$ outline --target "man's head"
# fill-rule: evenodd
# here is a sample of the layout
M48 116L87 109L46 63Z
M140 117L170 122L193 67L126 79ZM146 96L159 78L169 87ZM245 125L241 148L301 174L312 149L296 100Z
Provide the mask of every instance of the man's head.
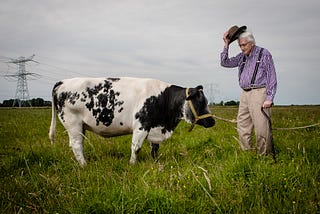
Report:
M240 48L245 55L249 56L253 50L253 48L255 44L255 39L252 33L248 31L243 32L245 33L240 34L240 35L238 39L238 43Z

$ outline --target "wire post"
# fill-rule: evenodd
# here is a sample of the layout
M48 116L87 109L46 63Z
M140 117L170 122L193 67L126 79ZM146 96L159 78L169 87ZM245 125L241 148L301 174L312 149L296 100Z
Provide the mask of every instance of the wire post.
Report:
M30 100L28 87L28 83L27 82L28 76L37 76L37 74L28 72L26 70L26 62L32 61L37 62L32 59L36 55L32 55L30 58L21 57L17 59L13 59L8 63L12 63L18 65L18 71L16 74L8 75L4 75L6 76L4 77L17 79L17 84L15 96L13 104L13 108L17 102L20 108L24 103L28 103L31 108L32 106Z

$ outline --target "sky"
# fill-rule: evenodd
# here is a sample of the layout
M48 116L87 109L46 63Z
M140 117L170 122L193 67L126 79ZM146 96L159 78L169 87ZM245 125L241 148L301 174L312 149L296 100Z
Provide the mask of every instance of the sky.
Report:
M266 48L271 52L275 64L278 82L278 89L274 101L276 105L307 104L320 104L320 71L320 45L319 41L320 29L320 0L269 1L237 0L222 1L214 0L67 0L63 0L0 0L0 102L16 97L17 79L7 77L17 73L17 65L9 62L13 59L35 55L32 61L26 64L26 71L38 75L28 76L28 86L30 98L41 98L51 101L51 91L54 83L65 78L80 77L120 77L125 76L160 79L160 80L185 87L195 87L202 84L205 88L205 93L210 102L238 100L241 91L238 83L237 68L223 68L220 64L220 54L223 48L223 34L233 25L246 25L254 35L258 46ZM241 51L236 42L230 44L229 55L234 56Z

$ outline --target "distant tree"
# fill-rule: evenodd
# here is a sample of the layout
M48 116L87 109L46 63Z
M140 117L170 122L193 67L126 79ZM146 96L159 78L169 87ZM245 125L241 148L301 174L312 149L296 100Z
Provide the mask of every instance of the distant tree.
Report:
M29 107L28 101L32 106L35 107L51 106L51 101L45 101L44 99L40 98L33 98L33 99L26 101L25 100L22 104L22 107L26 107L25 106ZM2 104L0 102L0 107L13 107L14 99L9 99L11 100L4 100ZM18 102L16 102L14 107L19 107Z
M51 106L52 104L52 102L50 101L44 101L44 106Z
M239 101L238 101L230 100L232 101L228 101L223 104L226 106L235 106L239 105Z
M44 106L44 100L41 98L35 98L31 100L31 105L34 106L40 107Z
M2 106L5 107L12 107L14 102L14 99L9 99L11 100L4 100Z

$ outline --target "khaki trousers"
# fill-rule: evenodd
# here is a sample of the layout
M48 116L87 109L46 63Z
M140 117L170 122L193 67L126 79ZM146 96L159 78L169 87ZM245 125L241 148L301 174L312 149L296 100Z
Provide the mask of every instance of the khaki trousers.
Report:
M268 121L262 113L261 108L266 98L266 88L260 88L258 89L253 89L247 92L243 90L240 97L240 102L238 114L237 119L237 128L239 136L240 145L241 149L246 150L254 150L252 139L252 132L254 127L256 139L256 146L258 154L262 155L266 155L272 153L271 135L269 127ZM265 110L269 117L271 117L271 108L265 109Z

